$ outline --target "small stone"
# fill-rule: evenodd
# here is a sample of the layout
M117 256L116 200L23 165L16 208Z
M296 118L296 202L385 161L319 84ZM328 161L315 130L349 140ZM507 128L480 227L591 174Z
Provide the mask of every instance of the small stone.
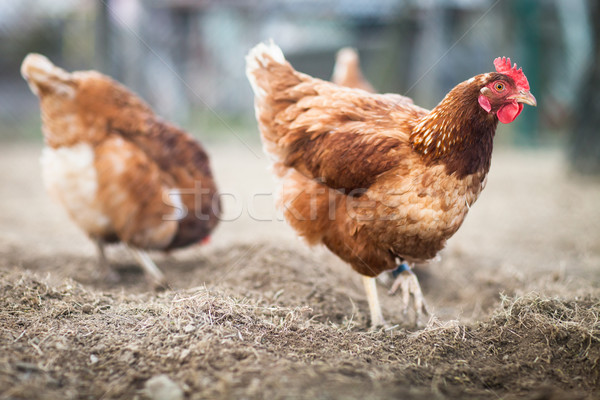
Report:
M90 355L90 360L91 364L96 364L99 360L97 356L93 354Z
M145 391L149 398L153 400L183 400L183 392L179 386L166 375L162 374L153 377L145 382Z
M89 304L84 304L82 307L82 312L86 314L89 314L93 312L93 306L92 306Z
M187 358L191 351L189 350L191 349L185 349L180 353L179 360L185 360L183 359Z
M183 328L185 333L190 333L197 329L196 328L193 324L189 324Z

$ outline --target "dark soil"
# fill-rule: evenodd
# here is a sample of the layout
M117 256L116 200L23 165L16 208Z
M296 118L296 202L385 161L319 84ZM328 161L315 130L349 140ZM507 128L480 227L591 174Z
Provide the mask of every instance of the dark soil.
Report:
M219 145L211 150L221 188L243 200L227 204L229 221L223 221L211 244L165 255L151 254L170 282L170 289L158 293L151 291L141 272L123 248L111 248L108 255L119 272L122 282L110 284L98 273L94 248L43 191L36 159L40 148L21 145L4 150L0 163L0 224L0 399L134 399L177 399L177 386L187 398L329 398L482 399L598 399L600 395L600 183L575 179L563 172L561 158L554 152L497 154L487 188L465 223L438 260L417 270L433 316L422 330L410 326L397 297L387 295L384 282L379 289L385 315L395 328L373 332L368 330L368 308L358 275L325 249L305 247L273 211L270 195L252 197L252 193L270 193L274 186L263 159ZM147 380L165 374L174 387L165 398Z

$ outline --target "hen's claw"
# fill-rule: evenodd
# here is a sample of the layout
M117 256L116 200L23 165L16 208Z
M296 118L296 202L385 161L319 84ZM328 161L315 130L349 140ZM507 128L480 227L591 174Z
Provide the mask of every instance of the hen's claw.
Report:
M391 295L395 294L398 289L400 289L402 295L403 311L406 316L407 313L411 295L413 299L413 310L415 311L416 321L417 323L419 321L422 315L429 315L426 303L417 277L411 269L405 264L401 264L402 270L397 276L388 293Z

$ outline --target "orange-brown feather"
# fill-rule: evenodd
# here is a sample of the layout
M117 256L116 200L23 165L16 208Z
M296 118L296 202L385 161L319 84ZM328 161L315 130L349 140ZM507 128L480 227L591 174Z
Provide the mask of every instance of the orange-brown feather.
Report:
M101 206L102 211L110 220L114 234L124 242L140 248L153 249L164 249L171 243L178 229L178 222L164 218L173 213L173 208L164 202L164 195L174 183L172 178L162 172L156 163L152 162L144 152L130 142L117 135L109 135L95 147L95 165L98 177L98 186L97 199Z

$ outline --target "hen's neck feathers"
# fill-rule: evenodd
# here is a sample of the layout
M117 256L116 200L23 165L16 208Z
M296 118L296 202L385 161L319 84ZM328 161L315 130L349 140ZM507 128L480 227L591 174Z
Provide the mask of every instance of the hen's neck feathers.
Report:
M478 104L479 87L476 83L479 79L471 79L460 84L450 91L438 106L433 109L430 113L418 120L411 134L411 142L414 150L418 153L430 164L445 164L447 173L451 174L456 173L459 178L478 173L486 174L490 167L493 139L498 122L496 114L488 113Z

